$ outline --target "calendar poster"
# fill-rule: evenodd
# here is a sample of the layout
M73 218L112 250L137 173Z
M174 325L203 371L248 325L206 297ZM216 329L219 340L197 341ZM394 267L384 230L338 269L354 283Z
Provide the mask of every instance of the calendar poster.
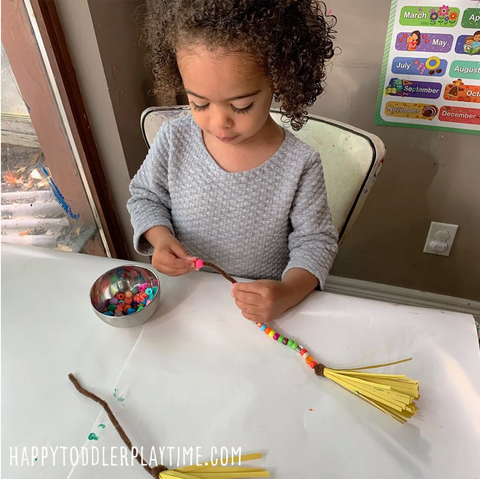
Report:
M448 131L480 135L480 0L454 0L445 4L429 0L392 0L390 16L376 111L375 124L386 126L397 126Z

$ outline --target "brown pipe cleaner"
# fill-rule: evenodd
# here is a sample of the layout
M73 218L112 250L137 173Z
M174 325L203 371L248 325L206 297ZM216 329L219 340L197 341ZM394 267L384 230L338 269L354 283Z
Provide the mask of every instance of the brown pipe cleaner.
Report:
M102 406L117 431L131 453L133 448L132 443L113 413L106 401L105 401L81 386L79 382L71 372L68 376L71 381L79 392ZM152 468L144 461L139 452L135 449L136 453L135 457L140 465L153 477L158 478L161 472L168 470L168 468L162 465L158 465Z
M206 261L203 261L204 266L210 267L222 275L222 276L233 284L237 283L237 282L234 278L229 275L223 270L214 264Z

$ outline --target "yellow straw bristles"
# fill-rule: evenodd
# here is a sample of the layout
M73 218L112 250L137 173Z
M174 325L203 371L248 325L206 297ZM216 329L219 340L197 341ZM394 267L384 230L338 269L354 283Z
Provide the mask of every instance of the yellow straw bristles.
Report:
M185 479L211 479L258 478L269 477L269 472L263 468L234 466L214 466L207 463L202 464L182 467L172 470L167 470L159 473L159 479L168 479L172 478ZM254 453L235 457L230 460L232 464L263 458L261 453Z
M338 384L351 393L359 397L399 422L404 423L415 414L418 410L413 399L419 399L419 386L417 381L408 378L404 375L378 374L374 373L362 372L363 370L384 367L409 361L413 358L403 360L389 363L344 370L336 370L325 367L323 371L323 375Z

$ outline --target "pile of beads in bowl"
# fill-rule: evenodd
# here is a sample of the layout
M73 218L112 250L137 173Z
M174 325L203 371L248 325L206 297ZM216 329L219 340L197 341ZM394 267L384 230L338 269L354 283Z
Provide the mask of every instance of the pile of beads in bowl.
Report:
M149 305L157 293L159 287L148 283L144 283L136 286L130 290L123 293L117 293L114 297L109 300L109 304L103 312L104 315L111 316L122 316L132 314L143 309L144 307Z

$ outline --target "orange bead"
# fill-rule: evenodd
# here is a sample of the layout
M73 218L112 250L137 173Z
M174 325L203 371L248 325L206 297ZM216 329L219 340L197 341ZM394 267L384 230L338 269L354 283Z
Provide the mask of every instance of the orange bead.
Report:
M268 335L270 333L271 329L272 328L267 327L264 332Z
M125 299L125 295L122 293L118 293L114 296L119 300L123 300Z
M132 303L133 299L130 297L126 297L125 299L125 303L128 305L130 305Z
M125 294L126 299L127 298L131 298L133 297L133 293L131 291L127 291Z
M309 355L306 359L306 363L309 364L313 361L313 358L310 356Z

